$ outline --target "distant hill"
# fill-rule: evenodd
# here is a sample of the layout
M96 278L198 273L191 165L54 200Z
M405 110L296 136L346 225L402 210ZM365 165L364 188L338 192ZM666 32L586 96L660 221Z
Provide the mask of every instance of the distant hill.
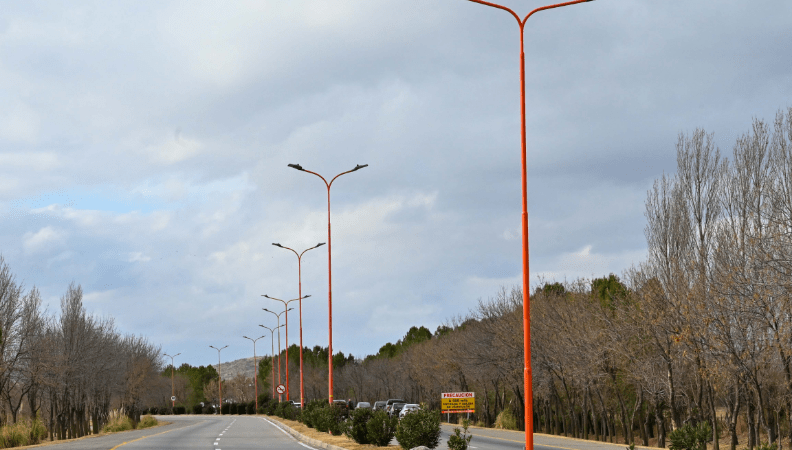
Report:
M224 362L220 364L220 374L223 379L230 379L235 377L239 374L251 378L255 376L254 358L252 357L234 360L229 362ZM215 364L210 364L214 367L218 366ZM257 361L262 360L258 356Z

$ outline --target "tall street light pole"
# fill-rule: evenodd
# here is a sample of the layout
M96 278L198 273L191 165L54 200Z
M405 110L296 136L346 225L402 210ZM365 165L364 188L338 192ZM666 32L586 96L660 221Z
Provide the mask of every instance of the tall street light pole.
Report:
M281 384L281 354L280 335L280 331L278 330L278 351L279 349L278 356L278 384ZM280 316L288 311L288 310L280 313L276 313L272 311L265 308L261 308L265 311L273 314L277 317L277 321L278 325L276 329L279 329L281 326L279 322ZM279 393L278 398L279 398L279 402L282 401L282 394ZM294 308L290 308L290 310Z
M524 378L525 400L524 410L526 450L533 450L533 404L530 335L530 304L529 281L529 251L528 228L527 195L526 129L525 106L525 67L524 44L524 28L528 18L537 12L580 3L588 2L594 0L577 0L545 6L534 9L522 19L512 10L501 5L482 0L467 0L472 2L481 4L507 11L517 20L520 30L519 36L520 40L520 102L521 124L521 172L522 194L522 228L523 292L523 319L524 341Z
M258 397L257 382L258 368L256 360L256 341L266 336L260 336L259 338L253 339L243 335L243 338L251 340L253 342L254 356L254 374L255 396L255 402L256 414L258 411Z
M282 302L284 304L285 320L285 327L286 361L286 400L289 401L290 399L290 393L289 370L289 355L288 332L288 311L294 309L292 308L287 309L290 302L295 301L300 301L304 298L310 297L310 294L303 297L286 301L276 298L271 297L265 294L264 293L263 297L274 300Z
M300 345L300 400L301 408L304 403L304 389L303 366L303 345L302 322L301 308L302 304L301 299L299 302L299 323ZM291 248L283 246L278 243L273 243L272 245L285 249L290 250L298 257L298 297L302 299L301 288L301 258L303 254L309 250L317 248L326 244L324 243L319 243L315 246L307 249L300 253Z
M271 332L272 357L271 361L272 371L272 397L274 400L276 391L275 376L275 364L274 341L274 330L280 327L271 328L260 324L259 326L265 328Z
M172 360L172 366L171 364L172 370L172 413L175 408L175 398L174 377L174 359L175 357L180 355L180 353L175 354L171 356L172 355L164 354L164 355L171 358Z
M317 173L304 169L300 164L288 164L289 167L312 174L320 178L326 184L327 190L328 220L328 315L329 327L328 362L329 366L328 373L329 395L329 403L333 404L333 373L332 324L332 282L331 259L331 236L330 203L330 189L333 182L339 177L345 174L351 173L368 166L368 164L358 165L351 170L338 174L328 183L326 179Z
M218 348L210 345L210 347L218 351L218 365L217 369L218 373L218 377L219 403L219 415L222 415L222 390L221 386L222 384L222 380L220 370L220 354L221 350L228 347L228 345L218 349Z

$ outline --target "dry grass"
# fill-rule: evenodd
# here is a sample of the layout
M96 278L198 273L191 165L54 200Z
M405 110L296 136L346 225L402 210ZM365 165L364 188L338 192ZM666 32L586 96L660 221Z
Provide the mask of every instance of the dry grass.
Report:
M313 439L349 450L378 450L400 448L398 445L392 445L385 447L379 447L372 445L362 445L357 443L343 435L339 436L334 436L329 433L323 433L308 427L298 421L286 420L278 417L270 416L265 416L270 420L281 423L303 435Z

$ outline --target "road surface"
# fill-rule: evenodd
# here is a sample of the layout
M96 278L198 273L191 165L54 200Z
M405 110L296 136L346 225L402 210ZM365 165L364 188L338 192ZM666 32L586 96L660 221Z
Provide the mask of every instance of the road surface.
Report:
M279 450L322 450L300 442L264 417L239 415L221 416L205 415L159 416L159 420L173 422L168 425L153 428L85 438L77 440L46 445L44 450L249 450L256 449ZM471 450L524 450L524 436L523 432L478 428L470 428L468 432L474 436L470 444ZM534 440L536 450L625 450L625 444L613 444L536 434ZM454 426L443 424L441 441L436 450L446 450L448 437L453 434ZM394 438L388 450L400 448Z

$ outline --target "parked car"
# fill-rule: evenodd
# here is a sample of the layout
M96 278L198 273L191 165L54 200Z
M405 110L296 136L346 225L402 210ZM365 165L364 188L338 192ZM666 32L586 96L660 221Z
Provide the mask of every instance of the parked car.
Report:
M370 403L368 402L358 402L355 407L355 409L370 409L372 408Z
M392 416L396 416L398 417L400 412L406 404L407 403L395 403L391 405L391 407L389 415Z
M407 401L403 399L388 399L386 402L385 411L390 415L392 415L392 405L396 403L407 403Z
M373 410L376 411L380 410L384 410L386 406L387 401L376 401L373 406Z
M399 419L403 418L405 415L412 411L421 409L419 404L405 404L401 409L399 413Z
M293 406L297 409L301 409L302 404L300 403L302 402L296 402L292 401Z
M342 408L343 410L343 414L346 418L347 417L349 413L349 407L347 401L343 400L335 400L334 399L333 404L338 406Z

